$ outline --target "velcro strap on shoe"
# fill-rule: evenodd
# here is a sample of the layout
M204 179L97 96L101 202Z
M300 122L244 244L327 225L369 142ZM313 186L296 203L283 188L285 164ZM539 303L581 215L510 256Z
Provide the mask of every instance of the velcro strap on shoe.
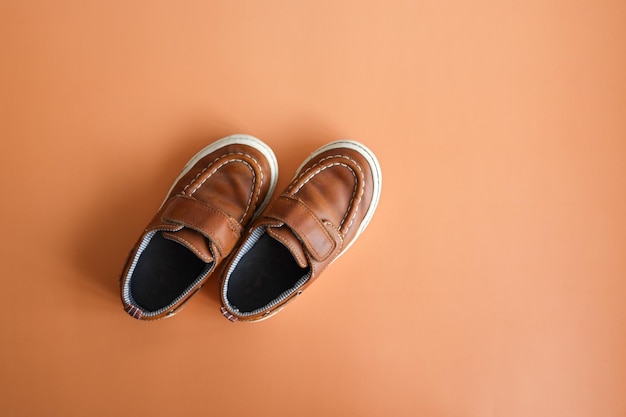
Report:
M238 240L242 232L242 228L238 221L234 219L224 212L196 199L181 195L177 195L168 202L162 216L163 221L182 225L198 232L213 242L224 258L234 247Z
M329 230L310 208L305 205L301 200L283 194L273 203L270 209L264 216L278 220L289 227L303 244L314 259L319 262L325 260L334 252L337 247L336 241L331 234Z

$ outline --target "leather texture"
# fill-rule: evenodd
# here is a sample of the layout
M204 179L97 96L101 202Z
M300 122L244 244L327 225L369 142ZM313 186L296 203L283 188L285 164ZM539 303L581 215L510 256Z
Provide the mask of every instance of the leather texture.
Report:
M208 147L211 152L202 156L202 151L193 158L173 186L163 204L144 230L130 254L120 279L122 301L127 312L136 319L153 320L173 315L206 281L233 249L257 210L268 201L276 180L274 153L257 139L245 136L246 141L238 141L236 136L223 139ZM185 288L175 302L158 312L150 311L134 302L130 288L133 277L133 269L138 263L143 247L151 244L150 237L159 232L166 239L177 242L207 265L208 273L191 286Z
M243 246L260 227L287 248L299 266L310 270L310 277L301 285L281 300L252 314L243 314L229 302L229 280L236 266L236 252L223 269L221 280L222 314L231 321L254 321L266 318L279 311L319 277L332 262L347 249L363 230L369 221L377 204L381 185L380 167L370 150L354 141L339 141L330 144L317 151L301 166L288 186L259 217L245 235Z

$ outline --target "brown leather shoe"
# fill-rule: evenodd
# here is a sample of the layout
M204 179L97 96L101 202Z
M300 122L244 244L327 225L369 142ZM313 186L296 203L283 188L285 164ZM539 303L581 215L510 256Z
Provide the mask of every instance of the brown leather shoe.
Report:
M349 248L371 220L379 200L381 188L381 169L373 153L360 143L353 141L338 141L329 144L314 152L301 166L289 186L260 216L246 234L243 242L224 267L221 279L222 314L230 320L254 321L266 318L281 310L285 304L296 297L322 273L324 269Z
M190 160L174 183L160 209L146 228L131 252L121 277L121 296L125 311L136 319L152 320L172 316L192 295L196 293L215 269L232 251L244 229L258 212L267 204L276 185L278 170L276 159L271 149L258 139L245 135L233 135L218 141L204 148Z

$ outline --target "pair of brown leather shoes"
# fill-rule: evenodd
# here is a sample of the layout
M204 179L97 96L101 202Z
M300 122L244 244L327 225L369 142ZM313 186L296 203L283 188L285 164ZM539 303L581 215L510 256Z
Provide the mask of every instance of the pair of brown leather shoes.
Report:
M191 296L197 292L211 275L219 269L222 314L231 321L256 321L273 315L314 281L322 271L349 247L369 223L378 203L381 187L381 169L373 153L359 142L346 140L333 142L315 151L300 167L288 187L266 208L275 188L278 174L277 161L271 149L258 139L247 135L233 135L207 146L190 160L172 186L165 200L132 249L121 277L121 296L125 311L136 319L153 320L174 315Z

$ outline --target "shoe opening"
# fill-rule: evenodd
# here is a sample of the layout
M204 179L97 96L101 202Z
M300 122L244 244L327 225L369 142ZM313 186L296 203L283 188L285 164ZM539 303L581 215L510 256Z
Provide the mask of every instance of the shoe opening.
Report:
M231 308L241 314L248 315L270 308L285 299L310 278L310 267L301 268L287 248L279 241L265 233L264 229L259 229L251 237L239 255L239 259L235 259L229 271L225 291L226 299Z
M130 296L133 302L148 312L158 312L170 306L183 296L201 279L206 275L211 265L204 262L188 249L173 240L167 239L158 231L150 239L146 247L140 255L130 280Z

